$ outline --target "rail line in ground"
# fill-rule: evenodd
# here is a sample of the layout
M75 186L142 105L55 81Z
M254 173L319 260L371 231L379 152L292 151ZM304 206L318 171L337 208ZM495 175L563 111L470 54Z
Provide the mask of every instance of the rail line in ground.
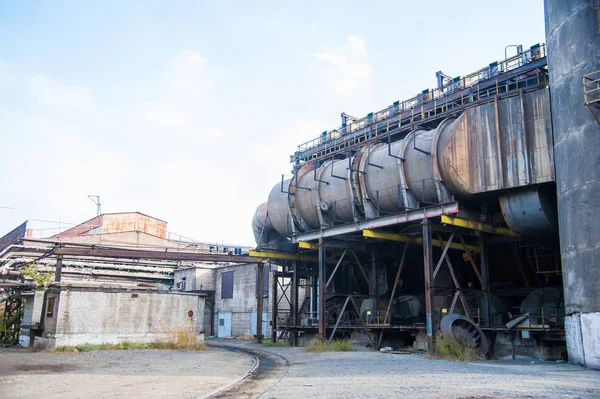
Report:
M274 388L289 375L291 364L287 358L278 354L261 349L218 343L207 342L208 347L218 349L249 355L252 360L253 364L247 372L233 381L207 394L197 399L253 398L260 399Z

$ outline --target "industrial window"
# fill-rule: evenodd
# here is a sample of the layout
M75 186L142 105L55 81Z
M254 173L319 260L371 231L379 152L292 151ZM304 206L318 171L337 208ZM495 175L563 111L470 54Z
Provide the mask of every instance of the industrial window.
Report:
M49 297L48 300L46 308L46 317L49 318L53 318L53 314L55 302L55 298L53 297Z
M182 277L181 284L181 290L184 291L186 290L186 277Z
M269 274L270 268L265 266L264 268L263 266L263 274L264 278L263 283L263 297L268 297L269 295ZM257 267L256 272L256 273L255 296L258 297L258 269Z
M221 291L221 299L229 299L233 298L233 290L234 276L234 272L232 271L228 271L230 272L223 272L222 274Z

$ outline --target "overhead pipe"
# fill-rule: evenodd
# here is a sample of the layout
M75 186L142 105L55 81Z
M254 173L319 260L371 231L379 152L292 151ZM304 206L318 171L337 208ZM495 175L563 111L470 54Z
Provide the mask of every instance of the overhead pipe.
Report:
M290 237L296 232L303 232L319 229L339 223L346 223L416 208L424 204L443 204L455 198L465 200L486 192L495 201L501 198L500 204L509 227L521 235L537 234L541 231L552 232L555 222L551 211L553 198L543 190L538 190L540 184L554 181L552 142L552 129L549 112L548 89L544 89L469 109L456 118L445 119L433 130L415 129L396 142L387 137L386 141L364 145L354 153L349 153L346 160L333 158L321 165L309 164L297 170L293 179L281 182L272 189L267 203L258 208L253 223L256 241L261 245L277 236ZM524 190L546 206L537 208L520 199ZM524 159L527 163L528 176L522 177ZM304 189L293 191L291 185ZM526 132L529 140L522 140Z

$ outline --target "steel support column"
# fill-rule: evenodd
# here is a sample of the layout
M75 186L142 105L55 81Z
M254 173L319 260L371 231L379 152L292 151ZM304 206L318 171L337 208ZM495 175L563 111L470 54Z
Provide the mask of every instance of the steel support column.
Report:
M258 276L257 283L258 287L257 306L257 319L256 334L258 343L262 343L263 339L263 331L262 324L263 320L262 313L263 315L264 287L264 267L263 263L258 263L257 266Z
M319 271L318 275L319 283L319 309L318 313L319 319L319 337L323 342L326 338L326 269L326 248L325 243L323 239L319 239Z
M291 286L291 292L290 315L291 323L293 326L297 325L298 315L298 292L299 288L298 283L298 275L297 270L298 266L298 262L295 261L292 263L293 267ZM296 346L296 340L297 334L294 332L290 332L289 338L291 346Z
M63 259L63 255L58 255L56 259L55 274L54 282L60 282L61 280L62 269Z
M274 273L272 289L272 342L277 342L277 334L278 308L278 297L277 293L278 279L278 274Z
M489 290L490 286L489 281L488 256L487 251L487 234L482 232L479 237L480 255L480 262L482 285L482 289L484 294L483 299L483 316L485 320L484 326L488 327L491 325L490 314L489 293L490 294Z
M371 266L369 280L370 285L369 290L369 294L373 296L377 296L379 294L378 290L378 286L377 265L377 253L374 248L371 253Z
M433 264L432 241L431 223L428 218L422 221L423 231L423 245L424 267L425 295L426 323L428 342L428 349L432 351L434 329L433 310L433 299L434 295L433 276Z

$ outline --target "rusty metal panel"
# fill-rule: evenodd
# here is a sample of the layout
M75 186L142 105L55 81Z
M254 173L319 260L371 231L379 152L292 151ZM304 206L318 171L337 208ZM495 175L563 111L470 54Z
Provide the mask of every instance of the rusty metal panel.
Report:
M550 110L549 90L547 89L530 93L524 96L525 98L524 104L525 110L528 152L531 168L531 183L541 183L555 180L552 126Z
M438 160L441 174L448 188L456 195L465 197L474 194L554 181L552 130L548 89L533 92L486 104L466 111L442 134L438 143Z
M26 221L2 237L0 239L0 251L4 250L4 249L13 244L20 239L25 237L27 229L27 221Z
M501 141L502 167L503 174L505 179L503 188L523 186L528 184L527 177L528 166L526 164L526 155L527 151L525 143L525 128L521 102L522 97L516 96L499 102L499 124L501 132L500 137Z

